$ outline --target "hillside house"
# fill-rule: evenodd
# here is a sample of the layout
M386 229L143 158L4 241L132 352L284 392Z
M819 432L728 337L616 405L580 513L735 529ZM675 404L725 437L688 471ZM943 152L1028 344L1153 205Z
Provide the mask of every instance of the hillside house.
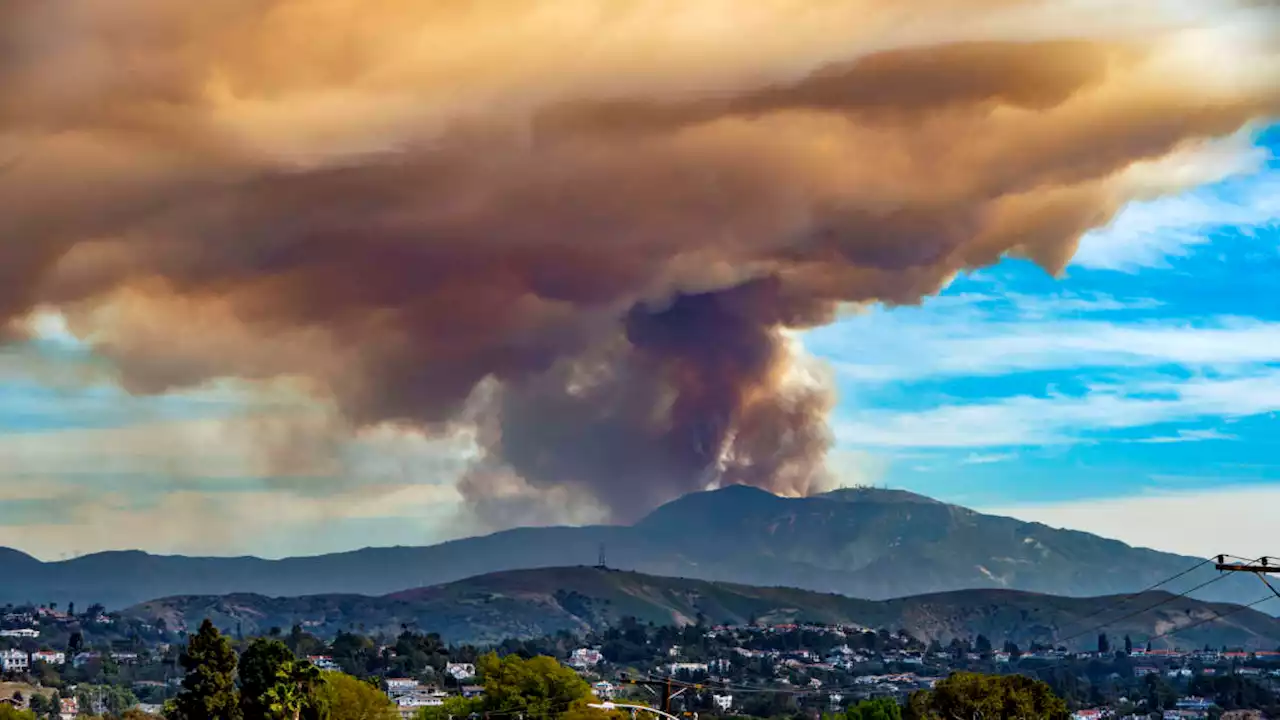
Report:
M476 672L474 664L470 663L448 663L446 667L446 674L458 681L462 681L476 677Z
M420 684L418 680L410 678L386 678L384 682L388 693L394 696L400 694L409 693L419 688Z
M31 628L19 628L15 629L0 630L0 637L19 638L26 638L31 639L38 638L40 633L37 629Z
M60 720L74 720L79 714L79 707L77 697L60 698L59 714Z
M0 650L0 670L7 672L24 672L28 670L30 666L28 653L17 649Z
M611 700L615 698L617 694L617 688L613 683L606 681L599 681L593 685L593 691L596 697L602 700Z
M325 655L315 655L313 656L308 656L307 660L322 670L336 671L340 671L341 667L329 656Z
M30 660L33 664L36 662L43 662L50 665L61 665L65 664L66 658L65 653L58 651L43 650L31 654Z
M570 656L568 663L571 667L582 669L593 667L599 664L603 659L601 652L597 650L588 648L580 648L573 651Z
M733 696L729 694L720 695L718 694L713 695L713 700L717 708L722 712L727 712L731 710L733 705Z

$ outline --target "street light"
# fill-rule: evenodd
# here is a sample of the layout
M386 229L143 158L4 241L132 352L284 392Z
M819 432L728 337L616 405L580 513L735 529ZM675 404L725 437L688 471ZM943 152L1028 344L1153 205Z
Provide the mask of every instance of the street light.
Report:
M601 703L591 703L587 706L594 708L604 710L625 709L648 711L672 720L681 720L676 716L658 709L642 705L622 703L615 703L610 701L606 701Z

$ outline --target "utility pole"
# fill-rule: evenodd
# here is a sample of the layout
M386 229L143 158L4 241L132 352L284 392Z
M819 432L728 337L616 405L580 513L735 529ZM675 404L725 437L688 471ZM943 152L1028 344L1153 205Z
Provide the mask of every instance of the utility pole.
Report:
M1227 572L1246 572L1254 574L1275 594L1280 598L1280 592L1266 577L1270 574L1280 574L1280 563L1272 563L1275 558L1265 557L1253 562L1237 563L1225 563L1225 555L1219 555L1215 564L1217 570Z
M683 688L678 692L673 693L673 682L671 678L667 678L662 680L636 680L627 678L620 681L633 685L646 687L652 689L657 689L661 694L661 709L663 713L671 714L671 702L674 697L682 692L687 686Z

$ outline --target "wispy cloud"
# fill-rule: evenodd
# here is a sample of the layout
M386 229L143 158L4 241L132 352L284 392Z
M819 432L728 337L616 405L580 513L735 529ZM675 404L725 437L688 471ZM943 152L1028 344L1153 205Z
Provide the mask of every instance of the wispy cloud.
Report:
M1216 234L1227 232L1250 236L1280 223L1280 173L1274 171L1229 181L1182 195L1134 204L1128 207L1107 227L1087 234L1082 240L1072 263L1086 268L1133 272L1143 268L1166 267L1169 259L1188 255L1195 247L1210 242Z
M1280 412L1280 368L1253 375L1229 378L1198 378L1183 382L1140 382L1095 386L1082 396L1013 396L992 401L945 405L921 411L899 411L882 409L853 411L834 424L838 442L849 447L969 448L1030 446L1073 443L1091 439L1101 432L1212 418L1243 417Z
M1190 442L1217 441L1235 441L1241 439L1237 436L1225 433L1215 429L1181 429L1171 436L1160 436L1137 439L1133 442L1148 444L1164 444Z
M1015 460L1020 456L1016 453L970 453L959 461L960 464L969 465L979 465L999 463Z
M981 296L968 296L959 301L912 311L877 311L844 320L841 325L805 336L806 349L827 359L845 381L870 383L903 382L937 378L995 376L1021 371L1063 369L1176 365L1194 368L1228 368L1280 362L1280 323L1245 317L1210 317L1191 322L1181 317L1133 317L1138 311L1158 307L1154 303L1124 302L1112 298L1050 297L994 303ZM1131 315L1122 321L1105 315L1112 311L1125 311Z

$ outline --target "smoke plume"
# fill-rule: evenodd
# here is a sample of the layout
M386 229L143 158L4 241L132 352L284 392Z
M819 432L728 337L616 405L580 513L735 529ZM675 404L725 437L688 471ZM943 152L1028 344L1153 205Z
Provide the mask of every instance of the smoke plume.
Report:
M396 426L431 434L474 432L481 450L458 486L483 516L514 523L531 506L586 503L624 521L680 493L717 484L745 483L795 495L821 489L831 391L790 349L784 331L824 324L849 303L917 304L959 272L1020 254L1056 273L1070 258L1081 233L1105 223L1127 201L1169 186L1139 182L1141 168L1276 114L1280 104L1280 24L1274 3L1225 0L752 0L473 0L236 0L185 4L167 0L5 0L0 10L0 321L14 335L36 309L58 309L135 393L162 393L219 378L290 379L337 406L350 427Z

